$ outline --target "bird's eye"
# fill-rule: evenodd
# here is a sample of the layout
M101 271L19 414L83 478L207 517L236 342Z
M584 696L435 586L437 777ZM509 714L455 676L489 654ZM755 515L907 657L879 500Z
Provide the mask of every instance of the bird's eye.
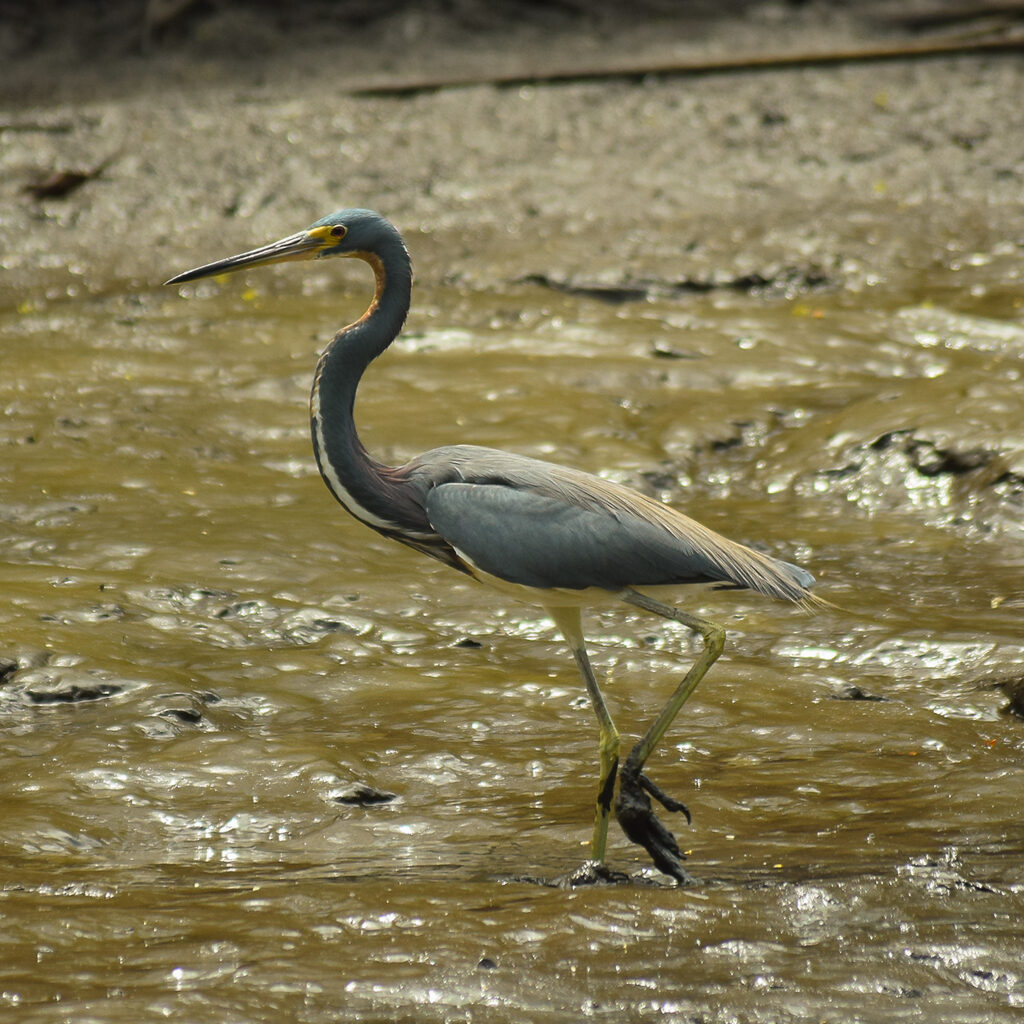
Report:
M330 233L332 237L339 239L343 238L347 232L347 228L342 225L337 225L332 228Z

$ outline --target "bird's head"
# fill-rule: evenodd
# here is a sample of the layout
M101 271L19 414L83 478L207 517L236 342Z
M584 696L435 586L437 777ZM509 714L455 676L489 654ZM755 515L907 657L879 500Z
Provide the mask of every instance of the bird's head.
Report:
M336 257L357 257L369 259L380 252L383 246L399 238L397 231L387 220L372 211L359 209L347 209L326 216L304 230L264 246L201 266L176 276L164 283L174 284L227 273L246 268L287 261Z

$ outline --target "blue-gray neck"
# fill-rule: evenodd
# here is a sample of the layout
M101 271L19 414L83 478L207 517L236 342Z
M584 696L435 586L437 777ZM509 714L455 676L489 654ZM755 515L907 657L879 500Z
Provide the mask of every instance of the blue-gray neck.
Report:
M366 261L374 270L376 287L373 301L359 320L340 331L322 353L315 373L310 402L313 445L321 475L334 496L353 516L382 532L420 528L423 514L416 514L393 471L371 458L359 439L354 422L354 404L358 384L369 363L386 350L402 329L410 304L412 277L411 261L400 235L391 227L391 231L376 240L372 251L352 254Z

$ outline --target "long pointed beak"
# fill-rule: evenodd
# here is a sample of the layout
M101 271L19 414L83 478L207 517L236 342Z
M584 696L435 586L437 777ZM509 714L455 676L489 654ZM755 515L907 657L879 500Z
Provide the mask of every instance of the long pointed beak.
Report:
M167 280L165 284L170 285L235 271L245 268L292 260L313 258L326 246L322 231L303 231L269 244L240 254L213 262L185 272Z

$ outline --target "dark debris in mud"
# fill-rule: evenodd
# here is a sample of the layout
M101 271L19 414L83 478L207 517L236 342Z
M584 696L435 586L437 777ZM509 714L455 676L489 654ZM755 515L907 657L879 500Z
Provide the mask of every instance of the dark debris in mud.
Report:
M160 716L165 718L172 719L185 724L198 725L202 720L202 712L196 708L192 707L169 707L159 712Z
M161 694L143 703L155 709L145 722L138 726L146 734L153 738L170 738L186 731L216 731L217 726L205 714L206 705L210 703L205 693L198 694L187 692Z
M24 186L23 191L29 194L38 201L44 199L63 198L71 194L87 182L100 176L105 168L114 160L113 156L88 169L79 169L57 168L43 175L36 180Z
M920 494L920 485L927 480L937 484L931 504L948 508L949 514L955 517L975 500L986 498L1016 506L1024 505L1024 476L1008 462L1006 452L978 446L959 448L927 435L914 427L887 432L849 447L839 465L819 470L815 476L818 481L860 491L882 500L888 490L894 500L903 502L907 490L912 488ZM987 519L977 519L976 526L984 532L992 532L995 523ZM954 489L947 491L940 484L954 480Z
M904 429L885 433L873 440L867 447L877 451L884 451L894 446L908 456L911 464L921 475L933 477L945 474L963 475L989 465L997 454L978 449L961 452L942 447L932 439L919 437L914 430Z
M17 673L10 690L20 694L26 701L39 705L60 704L72 704L94 701L115 696L123 692L126 685L90 673L60 668L55 669L46 668Z
M26 649L18 652L0 655L0 700L10 706L38 707L92 703L116 697L140 685L138 681L117 676L103 670L74 667L77 658L51 651Z
M125 609L116 603L99 603L80 608L44 613L40 615L40 621L58 623L64 625L97 623L109 621L117 621L125 618L127 614Z
M994 690L1001 691L1008 699L1007 703L1000 708L1000 714L1024 721L1024 674L1010 676L990 677L977 681L977 689Z
M614 304L658 298L674 298L725 291L754 296L789 297L836 287L842 282L817 265L787 265L733 276L725 275L693 276L675 280L631 279L613 282L597 282L573 277L563 278L543 273L530 273L516 280L516 284L531 284L560 292Z
M650 353L654 358L669 360L689 360L702 358L698 353L681 349L673 345L669 345L662 341L656 341L651 344Z
M391 802L397 798L396 794L381 790L361 782L356 782L342 789L336 790L331 793L331 800L336 803L352 806L371 806Z
M683 883L659 871L648 869L630 873L613 868L605 863L586 861L572 872L551 877L528 875L511 876L507 881L549 888L554 888L566 890L594 886L633 886L656 889L680 888ZM701 884L702 880L687 874L686 887Z
M887 697L867 692L857 685L851 684L847 684L838 692L831 695L832 699L838 700L849 701L883 702L889 700Z
M158 617L171 614L193 624L194 628L205 630L212 641L235 646L244 646L261 643L303 646L314 644L333 634L357 635L368 627L363 619L356 619L318 607L298 607L274 604L263 599L245 599L234 593L202 586L150 588L133 592L129 597L144 610Z
M1024 478L1002 465L1001 452L980 448L960 450L942 444L935 439L920 435L917 430L911 428L891 431L883 434L854 450L862 453L867 451L880 452L895 450L906 456L911 467L924 477L936 477L948 475L961 477L986 470L979 482L981 486L1009 485L1009 489L1017 493L1024 492ZM838 473L859 469L859 465L852 464Z

